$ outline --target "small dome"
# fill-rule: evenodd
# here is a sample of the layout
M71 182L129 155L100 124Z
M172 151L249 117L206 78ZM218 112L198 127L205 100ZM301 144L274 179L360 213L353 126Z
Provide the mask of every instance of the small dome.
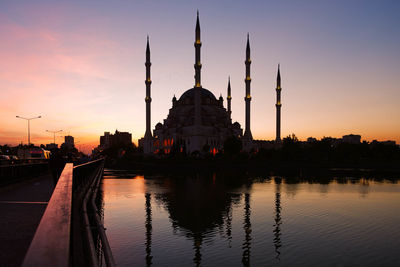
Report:
M233 123L233 127L236 128L240 128L240 124L238 122L234 122L236 123Z
M155 128L158 129L162 128L162 124L160 122L156 124Z

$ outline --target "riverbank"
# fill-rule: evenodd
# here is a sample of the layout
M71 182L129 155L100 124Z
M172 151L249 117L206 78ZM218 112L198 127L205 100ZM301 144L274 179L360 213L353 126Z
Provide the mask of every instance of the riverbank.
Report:
M327 161L323 162L297 161L280 161L255 158L237 158L215 157L204 158L174 157L138 157L134 159L116 159L107 161L106 167L111 169L130 170L138 173L159 174L173 174L222 172L235 174L236 173L246 173L254 175L269 175L301 177L312 176L351 176L380 177L378 176L392 177L396 179L400 178L400 162L368 161L357 163L331 162Z

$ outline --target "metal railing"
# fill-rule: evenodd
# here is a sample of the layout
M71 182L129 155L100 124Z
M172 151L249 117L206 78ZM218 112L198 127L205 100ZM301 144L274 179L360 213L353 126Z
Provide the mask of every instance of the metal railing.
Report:
M80 220L74 220L73 230L74 227L83 230L79 233L75 232L74 237L76 238L73 243L79 246L79 244L83 244L83 250L76 251L77 255L73 257L74 261L74 265L81 265L80 259L82 258L79 254L84 251L86 258L86 262L88 266L102 266L103 259L107 266L115 266L115 264L100 216L100 212L97 207L96 203L96 199L98 195L98 191L104 168L104 160L102 159L93 162L87 163L74 167L75 184L74 185L75 198L74 199L76 208L74 210L73 216L80 216Z
M101 219L101 214L96 205L96 201L102 202L102 199L97 197L101 179L103 174L104 164L104 159L99 159L94 161L73 167L72 163L66 164L43 216L24 260L23 266L101 266L104 260L105 266L115 266L114 261Z

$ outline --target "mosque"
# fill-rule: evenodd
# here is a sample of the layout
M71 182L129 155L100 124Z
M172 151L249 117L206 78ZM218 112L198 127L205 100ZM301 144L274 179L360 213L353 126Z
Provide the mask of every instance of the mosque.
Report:
M195 83L194 87L189 89L182 94L178 100L175 96L172 99L172 106L166 119L161 123L157 123L152 135L151 128L151 83L150 66L151 68L149 39L147 37L146 58L146 78L145 82L146 86L146 131L144 137L139 140L139 145L146 154L162 152L169 154L174 149L180 152L184 152L189 154L206 150L213 154L217 153L222 150L225 140L232 136L238 138L242 141L242 146L244 151L250 151L257 147L257 142L253 142L253 138L250 128L250 107L251 99L250 86L251 82L250 71L250 64L251 66L249 35L247 35L246 55L245 64L246 68L245 87L245 126L244 135L240 124L232 121L231 99L232 99L231 93L230 80L228 80L227 95L227 108L224 107L222 95L217 99L212 92L201 86L201 46L199 14L197 13L194 48L195 46L195 61L194 65L195 73ZM277 131L276 141L280 142L280 110L281 106L280 99L280 75L278 66L277 93Z

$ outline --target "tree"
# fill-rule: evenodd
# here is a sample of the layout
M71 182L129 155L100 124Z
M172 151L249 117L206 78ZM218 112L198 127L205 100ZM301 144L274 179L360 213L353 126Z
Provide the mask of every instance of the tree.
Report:
M228 154L229 155L239 154L242 149L242 143L237 137L233 136L229 137L224 141L224 153Z
M293 134L286 136L288 137L283 138L282 143L283 144L282 148L282 152L283 158L287 160L291 160L298 159L300 152L300 143L298 139L295 134L291 133Z

